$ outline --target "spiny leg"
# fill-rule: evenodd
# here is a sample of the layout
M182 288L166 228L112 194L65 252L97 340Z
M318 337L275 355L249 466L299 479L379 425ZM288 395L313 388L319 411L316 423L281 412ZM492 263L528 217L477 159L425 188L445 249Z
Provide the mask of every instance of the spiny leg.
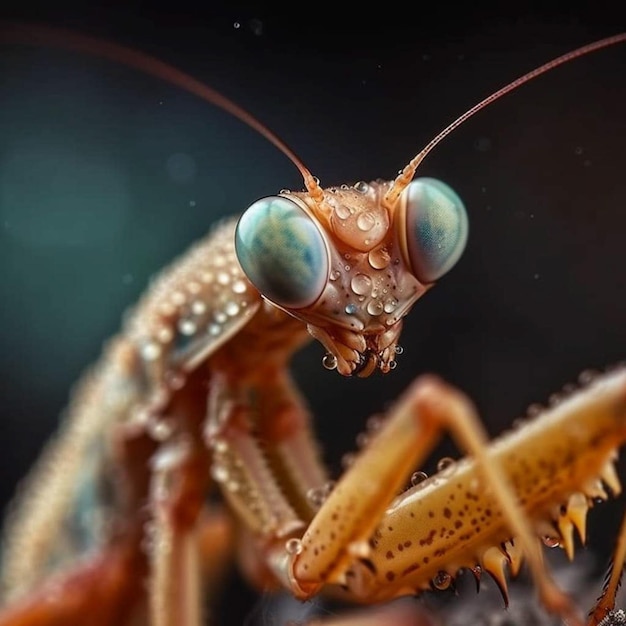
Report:
M621 523L616 543L611 557L611 561L607 575L606 581L601 594L594 608L590 613L587 626L597 626L612 612L615 607L616 595L620 586L624 569L624 563L626 559L626 512ZM612 624L609 620L608 624Z
M305 407L304 401L298 392L286 369L279 369L271 376L267 376L255 392L255 409L259 417L255 428L271 467L281 484L281 488L298 513L307 522L311 520L317 509L318 503L315 498L330 484L327 471L320 460L321 456L311 428L311 417Z
M150 510L152 515L144 537L144 547L150 555L149 609L151 626L200 626L202 618L200 545L200 517L209 481L210 456L202 438L202 427L206 397L205 372L193 373L179 391L172 396L168 406L149 418L152 422L152 434L163 440L150 462Z
M176 522L171 500L166 495L161 497L155 494L152 499L153 518L147 539L151 560L150 604L151 626L200 626L201 621L200 584L199 576L200 566L198 558L199 547L196 526L193 522L182 525ZM179 467L157 469L152 492L168 491L167 483L176 483L179 476L185 470Z
M201 434L204 418L197 413L203 404L199 396L205 389L190 379L161 416L155 416L158 433L159 418L166 432L168 424L174 427L152 459L151 507L152 515L148 548L151 556L150 611L153 626L196 626L202 619L199 592L199 532L198 517L207 486L209 455L205 442L213 453L212 478L220 484L228 499L255 536L254 551L267 542L278 541L281 545L304 526L301 515L311 518L314 510L307 502L306 493L313 486L319 487L325 480L325 473L308 430L308 418L288 377L282 372L262 375L262 384L254 385L254 408L246 403L225 377L214 374L210 386L206 432ZM268 584L269 569L257 582L263 586Z
M370 541L391 500L405 483L413 468L425 459L443 429L449 429L462 449L472 455L501 510L511 533L528 562L541 599L547 609L575 623L580 624L570 600L554 584L543 562L539 542L533 534L524 513L498 467L490 463L486 452L487 437L469 401L461 394L434 378L426 377L417 381L404 396L377 436L341 479L320 510L304 535L295 555L284 563L295 594L302 598L310 597L326 583L346 584L346 573L356 558L366 558L371 550Z
M237 369L233 372L214 374L205 435L208 444L214 451L213 475L221 483L228 499L239 475L244 482L250 479L259 484L258 488L263 490L263 482L268 485L278 482L280 491L295 509L299 516L308 521L315 514L316 506L306 494L328 483L328 474L320 459L320 453L311 429L311 417L286 368L271 366L252 374ZM259 454L253 450L260 447L262 460L254 459ZM255 477L253 463L260 463L255 469L262 473ZM252 456L248 462L245 457L249 452ZM253 496L257 487L250 487ZM239 463L244 470L236 469Z
M175 518L182 513L181 507L190 504L181 502L189 492L182 488L177 499L165 497L161 502L157 494L153 497L152 506L154 517L148 535L144 537L145 547L152 555L150 610L152 616L150 626L172 625L183 626L208 626L214 623L212 609L219 599L219 594L229 565L232 565L235 545L231 516L219 505L205 505L195 521L195 514L184 520ZM180 484L181 477L186 472L193 476L197 473L176 465L176 458L184 454L184 450L171 450L164 454L172 454L169 468L161 468L155 477L155 485L160 483L166 492L176 483ZM206 465L203 472L206 476Z
M560 590L553 580L544 562L540 543L535 536L525 512L519 504L511 487L500 467L492 462L487 453L488 437L477 414L469 400L459 392L444 383L434 381L433 387L424 391L425 398L418 402L427 414L430 412L432 418L451 431L459 446L473 457L502 511L507 524L528 563L540 599L548 611L559 615L569 623L578 624L582 623L569 597Z
M248 375L240 371L231 376L224 372L213 375L205 436L213 455L212 476L219 483L226 498L242 523L239 533L238 550L240 563L249 579L258 587L266 589L277 585L277 570L268 560L268 554L276 547L281 552L289 539L300 535L315 513L316 505L308 495L320 493L329 480L310 430L310 417L286 370L281 367L270 367Z

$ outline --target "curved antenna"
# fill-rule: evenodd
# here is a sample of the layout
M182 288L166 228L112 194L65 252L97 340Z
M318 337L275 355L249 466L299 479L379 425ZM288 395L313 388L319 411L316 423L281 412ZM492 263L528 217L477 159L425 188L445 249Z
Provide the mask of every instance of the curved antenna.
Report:
M244 109L214 89L182 71L150 55L113 42L81 34L70 30L42 25L0 20L0 43L10 43L51 46L87 54L122 64L162 80L191 93L232 115L262 135L284 154L298 169L302 176L307 190L314 200L320 203L323 199L323 192L318 181L289 147L280 138Z
M567 62L597 50L626 41L626 33L622 33L605 38L571 51L556 58L527 73L493 93L471 108L436 135L400 172L385 195L384 202L387 206L393 206L402 192L411 181L417 168L431 150L460 125L479 111L510 92L533 79Z

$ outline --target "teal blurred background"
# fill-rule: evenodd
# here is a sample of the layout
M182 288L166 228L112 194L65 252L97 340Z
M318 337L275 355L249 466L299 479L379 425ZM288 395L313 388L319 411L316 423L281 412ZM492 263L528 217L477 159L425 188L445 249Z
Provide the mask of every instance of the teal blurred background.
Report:
M54 427L80 372L99 355L103 341L117 331L122 316L156 272L224 216L239 213L260 196L302 186L297 171L279 152L247 127L184 92L118 65L58 50L16 46L0 47L0 499L6 503ZM296 358L295 372L314 410L329 464L336 469L369 414L382 409L418 374L432 370L465 389L476 401L492 434L587 368L601 368L624 358L626 342L626 275L623 258L625 225L626 45L583 58L535 81L475 117L444 142L425 162L421 173L446 180L464 198L470 215L470 244L458 267L419 303L406 321L402 358L392 375L349 381L321 368L322 348L313 345ZM387 20L363 13L342 19L317 8L306 18L249 5L196 8L183 2L176 5L89 5L7 7L5 15L71 27L140 48L178 66L215 87L252 112L290 144L325 185L390 177L438 131L485 95L537 65L575 47L626 28L615 16L591 9L569 14L467 9L449 17L444 6L433 8L440 19L411 23L402 16ZM594 510L590 524L591 546L602 552L616 528L621 502ZM223 611L240 624L251 611L241 604ZM448 444L439 454L457 454Z

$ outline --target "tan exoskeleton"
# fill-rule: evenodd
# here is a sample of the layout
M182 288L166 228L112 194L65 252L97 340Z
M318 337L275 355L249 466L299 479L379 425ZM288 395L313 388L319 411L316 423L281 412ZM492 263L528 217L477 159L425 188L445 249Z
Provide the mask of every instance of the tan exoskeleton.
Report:
M412 179L419 164L437 143L478 110L534 77L578 56L626 40L626 34L612 37L564 55L511 83L468 111L436 137L391 182L379 181L324 189L285 145L235 104L185 74L143 54L110 43L47 28L2 23L0 41L52 44L116 60L174 83L229 111L267 137L298 166L307 190L260 199L237 220L225 221L154 282L102 359L79 386L63 429L41 458L8 525L3 574L8 603L0 615L0 626L150 624L154 626L198 626L202 621L202 580L214 577L226 550L224 518L204 502L212 482L217 484L237 518L243 570L262 588L282 586L303 600L327 589L355 602L374 603L432 588L447 588L460 568L489 571L506 594L505 563L515 573L525 557L544 607L574 624L581 623L569 598L557 588L541 558L541 537L555 537L572 557L574 528L584 540L585 515L593 500L621 490L613 466L617 448L626 441L626 371L622 368L602 377L545 414L490 444L468 398L434 377L420 377L376 428L368 444L332 490L310 431L310 418L288 374L292 353L313 336L327 349L324 365L346 376L393 370L403 318L415 301L458 261L467 239L468 221L461 199L445 184L432 179ZM395 497L446 429L470 456ZM595 625L612 609L623 558L624 532L615 553L616 568L590 622Z

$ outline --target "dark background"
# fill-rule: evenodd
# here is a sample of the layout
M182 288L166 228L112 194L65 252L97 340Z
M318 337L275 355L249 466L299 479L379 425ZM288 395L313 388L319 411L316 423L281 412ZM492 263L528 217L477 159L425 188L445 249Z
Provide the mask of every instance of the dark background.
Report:
M246 126L185 93L123 67L59 50L2 46L0 54L0 498L5 504L57 423L74 380L99 355L103 340L117 331L122 313L139 296L151 275L209 229L215 219L243 211L255 198L302 185L296 170L280 153ZM385 407L419 372L437 372L472 395L493 435L587 368L602 368L623 359L626 342L626 273L623 266L626 183L626 44L577 60L529 84L474 117L429 155L420 172L449 182L465 200L470 216L470 244L458 267L417 305L406 321L400 365L390 376L348 381L321 368L322 349L315 344L296 358L295 373L313 409L329 463L336 469L368 415ZM188 71L248 109L292 146L325 185L391 176L438 131L480 99L521 74L570 49L625 29L626 24L599 3L570 8L570 13L495 3L460 10L441 2L406 14L399 3L385 3L368 13L363 4L342 16L316 2L276 11L266 5L214 4L201 9L181 1L174 3L6 4L0 15L71 27L139 48ZM594 509L590 523L590 548L604 555L616 529L622 502ZM222 611L240 624L251 609L241 602Z

